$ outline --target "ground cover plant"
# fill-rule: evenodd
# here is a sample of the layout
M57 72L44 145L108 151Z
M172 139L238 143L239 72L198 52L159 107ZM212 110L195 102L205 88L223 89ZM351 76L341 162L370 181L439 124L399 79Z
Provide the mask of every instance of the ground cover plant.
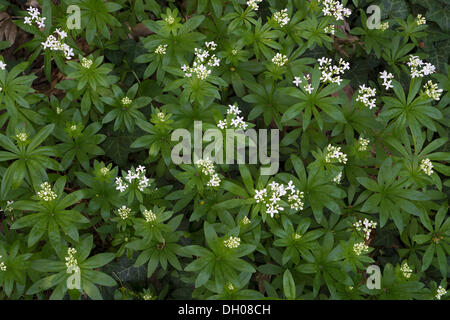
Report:
M47 0L0 1L0 299L339 299L447 299L450 252L450 221L448 213L450 158L448 137L450 109L448 53L450 49L449 0L183 0ZM212 140L197 138L211 129L224 144L214 144L214 156L228 149L227 128L271 133L269 146L280 145L278 150L267 148L277 170L267 174L268 161L223 163L201 155L191 160L180 146L179 132L189 134L187 149L207 149ZM182 149L183 163L174 160L174 153Z

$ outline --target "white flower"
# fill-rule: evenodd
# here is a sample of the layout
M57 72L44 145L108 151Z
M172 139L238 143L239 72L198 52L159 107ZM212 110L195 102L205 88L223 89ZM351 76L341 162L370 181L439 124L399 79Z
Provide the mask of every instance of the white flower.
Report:
M28 134L24 132L20 132L22 133L15 134L17 135L15 136L18 141L23 142L27 141L28 137Z
M196 163L197 167L201 170L202 173L210 179L207 183L208 188L209 187L217 187L220 185L221 181L220 177L218 175L215 171L213 163L209 158L205 159L199 159Z
M154 214L152 210L145 210L143 213L143 214L145 218L146 222L154 222L157 218L156 214Z
M431 81L433 80L429 80L423 87L426 96L427 96L433 99L434 100L439 101L440 99L440 97L443 91L443 89L439 89L437 84L435 84Z
M382 71L384 72L380 72L380 78L383 79L383 86L385 86L385 89L388 90L391 88L393 88L392 81L392 80L394 77L392 73L389 73L388 75L387 71Z
M274 13L274 20L282 27L288 24L290 20L289 15L288 17L287 9L283 9L283 10Z
M24 23L28 25L32 25L32 22L35 22L37 24L38 28L45 28L45 22L43 22L47 19L45 17L41 17L38 9L33 7L30 7L27 9L29 17L24 17Z
M416 22L417 25L421 25L426 24L426 18L424 17L420 14L418 14L415 22Z
M366 139L361 136L360 137L358 141L358 151L363 152L361 151L366 151L370 142L370 140L368 139Z
M300 87L299 86L302 82L301 78L299 77L295 77L293 82L296 87Z
M284 66L288 61L288 60L287 56L280 53L278 53L273 57L272 61L274 64L280 67Z
M217 46L217 44L213 41L209 42L205 42L205 45L209 50L214 51L216 50Z
M67 37L67 33L63 30L61 30L58 28L54 31L61 37L59 38L63 39Z
M121 102L124 106L129 105L133 102L132 101L130 98L126 97L125 97L121 99Z
M235 129L239 129L246 130L248 126L249 125L245 122L243 117L239 117L238 114L241 114L241 111L236 104L234 105L230 105L228 106L227 115L231 115L231 119L229 116L226 120L219 120L219 123L216 125L221 129L229 129L231 125Z
M171 16L169 16L165 18L164 21L170 25L174 23L175 19Z
M60 39L58 39L53 35L49 35L46 40L45 42L41 42L42 45L44 50L48 48L52 51L63 51L64 54L67 60L74 56L73 49L66 44L60 41L64 39L60 34L62 34L64 37L68 35L65 32L59 31L59 33L55 31L59 35Z
M106 176L110 170L108 169L110 168L104 167L100 169L100 173L104 176Z
M263 2L261 1L263 0L248 0L247 2L247 6L256 11L259 7L259 3Z
M47 202L55 200L57 197L56 193L52 191L51 185L47 182L45 182L40 185L41 190L38 193L37 191L37 196L42 200Z
M402 265L401 266L400 271L401 271L403 276L408 279L411 277L413 271L409 266L407 262L408 261L404 261Z
M370 109L376 107L376 98L374 98L376 94L376 89L374 88L366 87L364 84L359 86L358 95L356 100L357 102L361 102L364 106L369 108Z
M266 212L272 217L279 212L285 210L281 205L282 196L283 197L287 195L287 199L283 199L287 202L291 209L293 209L297 211L302 210L304 205L303 201L304 193L296 189L292 181L289 181L288 185L280 184L274 181L268 185L268 189L266 188L259 190L255 190L254 198L256 201L256 203L263 203L266 208Z
M87 68L85 69L89 69L93 63L94 62L90 59L84 58L82 58L81 63L82 67Z
M336 160L337 162L346 164L347 160L347 155L339 150L341 150L341 147L333 146L330 143L327 147L326 151L325 160L327 163L331 163L335 161Z
M344 74L345 70L350 70L350 64L341 58L338 66L332 64L332 59L323 57L318 60L319 65L319 69L321 72L321 76L320 80L324 83L335 83L340 84L342 81L340 74Z
M342 183L341 182L342 176L342 172L340 172L337 176L333 178L333 182L337 183L338 184Z
M239 247L241 239L239 237L235 237L231 236L226 240L224 242L224 246L230 249L233 249Z
M383 22L385 23L380 23L377 28L379 30L384 31L388 29L389 27L389 22Z
M159 55L164 55L166 54L166 50L168 46L167 44L163 44L165 45L160 45L155 49L155 53Z
M433 166L432 162L427 158L426 158L421 161L420 168L426 175L430 176L434 171L432 170Z
M5 69L7 65L2 61L0 61L0 68L1 70L5 70Z
M358 220L354 223L353 224L357 231L361 231L365 234L364 238L367 240L369 239L371 234L372 230L376 228L377 224L376 222L368 220L369 219L365 218L364 221Z
M329 25L325 27L324 28L324 32L327 33L332 34L330 35L335 35L335 25Z
M3 272L7 270L7 267L3 261L0 261L0 271L4 271ZM2 259L2 257L0 254L0 259Z
M355 243L353 247L353 250L355 254L359 256L360 255L363 253L367 253L369 249L369 247L363 242L359 242L361 243Z
M410 55L410 59L407 63L407 64L410 68L411 77L413 78L426 76L431 74L435 72L435 66L429 63L426 63L421 60L418 56ZM418 68L421 67L421 69Z
M131 212L131 209L126 207L124 204L122 207L117 210L117 214L124 220L128 218Z
M218 59L214 53L212 56L208 50L214 51L217 45L213 42L206 42L205 44L207 48L206 50L195 48L194 52L195 54L195 58L191 68L189 65L183 65L181 68L184 73L185 73L185 77L190 78L195 74L199 80L204 80L210 75L212 71L206 66L212 67L216 67L220 66L220 59Z
M440 300L443 295L447 294L447 291L441 286L439 286L437 290L436 295L435 294L436 299Z
M323 0L322 2L323 6L322 11L325 16L332 16L337 20L344 20L344 17L347 17L351 15L351 10L343 7L342 3L336 0Z
M314 89L315 88L312 88L311 84L308 84L303 87L305 91L307 91L310 95Z
M79 268L77 259L75 257L76 253L77 255L77 250L74 248L68 248L67 253L67 254L65 257L67 272L68 273L72 273L74 270L76 273L80 273L80 268Z
M125 191L128 187L129 186L125 183L123 183L122 178L118 177L116 177L115 183L117 187L116 186L116 190L119 190L121 193Z
M240 222L244 225L247 225L251 223L251 220L246 216L243 218L242 218Z

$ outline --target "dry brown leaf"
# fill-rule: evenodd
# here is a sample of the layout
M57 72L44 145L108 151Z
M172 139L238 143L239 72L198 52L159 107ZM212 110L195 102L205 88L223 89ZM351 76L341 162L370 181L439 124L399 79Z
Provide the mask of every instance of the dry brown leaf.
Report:
M13 22L10 15L9 14L5 12L1 12L0 15L0 41L9 41L11 45L13 45L16 39L17 33L17 27Z

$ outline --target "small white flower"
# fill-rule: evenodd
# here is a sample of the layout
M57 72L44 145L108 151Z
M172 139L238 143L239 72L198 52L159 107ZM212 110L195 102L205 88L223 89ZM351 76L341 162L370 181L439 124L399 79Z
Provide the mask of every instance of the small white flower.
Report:
M360 137L358 141L358 151L363 152L361 151L366 151L368 148L368 144L369 146L370 140L368 139L366 139L361 136Z
M337 183L338 184L342 183L341 182L342 176L342 172L340 172L337 176L333 178L333 182Z
M380 23L378 27L376 28L379 30L384 31L388 29L389 27L389 22L383 22L385 23Z
M322 11L325 16L332 16L337 20L344 20L344 17L349 17L351 14L351 10L343 6L342 3L336 0L323 0L321 2L323 6Z
M314 89L315 88L312 88L311 84L308 84L303 87L305 91L307 91L310 95Z
M407 64L410 68L411 76L412 78L421 77L428 75L429 75L435 72L435 66L430 63L423 62L418 56L410 55L410 59L407 63ZM421 67L421 69L418 68Z
M431 176L431 175L434 171L432 170L433 166L432 162L427 158L426 158L421 161L420 168L426 175Z
M359 242L361 243L355 243L353 247L353 250L355 254L359 256L360 255L368 252L369 248L364 242Z
M426 18L424 17L420 14L418 14L415 22L416 22L417 25L421 25L426 24Z
M358 95L356 100L357 102L361 102L364 106L369 108L370 109L376 107L376 98L374 98L376 94L376 89L374 88L366 87L364 84L359 86Z
M143 213L143 214L145 218L146 222L154 222L157 218L156 214L154 214L152 210L145 210Z
M401 266L400 271L401 271L403 276L408 279L411 277L413 271L409 266L407 262L408 261L404 261L402 265Z
M129 105L133 102L132 101L130 98L126 97L122 98L121 101L122 105L127 106L125 105Z
M439 286L437 290L436 295L435 294L436 299L440 300L443 295L447 294L447 292L445 288L441 286Z
M51 185L47 182L45 182L40 185L41 190L37 192L37 196L42 200L47 202L55 200L57 197L56 193L52 191Z
M263 2L261 1L263 0L248 0L247 2L247 6L256 11L259 9L259 3Z
M124 204L122 207L117 210L117 214L124 220L128 218L131 212L131 209L126 207Z
M235 237L231 236L226 240L224 242L224 246L230 249L233 249L239 247L241 239L239 237Z
M160 45L155 49L155 53L159 55L164 55L166 54L166 50L168 46L167 44L163 44L165 45Z
M0 68L1 70L5 70L5 69L7 65L2 61L0 61Z
M327 163L331 163L335 161L346 164L347 160L347 155L339 150L341 150L341 147L333 146L330 143L327 147L326 151L325 160Z
M391 88L393 88L392 81L392 80L394 77L392 73L387 73L387 71L382 71L384 72L380 72L380 78L383 79L383 86L385 86L385 89L388 90Z
M437 84L433 83L432 80L429 80L423 87L425 95L432 99L436 101L440 101L440 97L443 91L443 89L439 89Z
M174 17L170 16L167 17L163 20L170 25L174 23L175 20Z
M288 24L290 20L289 15L288 17L287 9L283 9L283 10L274 13L274 20L282 27Z
M287 56L280 53L278 53L273 57L272 61L274 64L280 67L284 66L288 61L288 60Z

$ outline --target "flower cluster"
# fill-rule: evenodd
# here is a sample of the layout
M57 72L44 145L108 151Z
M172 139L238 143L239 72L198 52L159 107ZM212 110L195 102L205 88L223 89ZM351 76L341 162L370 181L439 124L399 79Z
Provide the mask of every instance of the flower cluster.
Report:
M259 3L263 2L261 1L263 0L248 0L247 2L247 6L256 11L257 10L259 9Z
M420 14L418 14L416 19L415 21L417 25L421 25L426 24L426 18L424 17Z
M45 182L40 185L41 190L38 192L37 193L37 197L38 195L39 199L47 202L55 200L57 198L57 194L56 193L52 191L51 185L47 182Z
M274 20L282 27L288 24L290 20L289 16L288 15L287 9L283 9L283 10L274 13Z
M224 246L231 249L239 247L241 239L239 237L235 237L231 236L226 240L224 242Z
M408 261L404 261L402 265L401 266L400 271L401 271L403 276L407 279L409 279L411 276L413 271L409 266L407 262Z
M201 172L205 175L210 179L207 184L208 187L217 187L220 185L221 181L220 177L218 175L215 171L213 163L209 158L205 159L199 159L196 163L197 167L201 169Z
M3 209L0 208L0 212L4 211L5 212L11 212L13 211L12 204L15 202L11 200L7 200L7 202L5 208Z
M152 300L153 298L153 296L151 294L147 293L148 294L144 294L143 297L144 300Z
M392 81L392 80L394 77L392 73L387 73L387 71L382 71L384 72L380 72L380 78L383 79L383 84L381 85L385 86L385 89L388 90L391 88L393 88Z
M362 137L364 136L360 136L359 140L358 141L358 151L362 152L367 150L368 148L369 142L370 144L370 139L366 139Z
M40 13L38 9L33 7L29 7L27 10L28 12L28 16L24 17L24 23L31 26L34 21L37 24L38 28L45 28L45 23L46 17L41 17Z
M235 290L235 286L230 282L228 282L227 286L226 286L229 291L234 291Z
M77 250L74 248L68 248L66 258L65 256L66 265L67 269L74 269L79 271L78 262L76 258L75 257L76 252L77 254Z
M435 66L430 63L423 62L418 56L410 55L409 60L407 64L410 68L411 77L413 78L426 76L427 75L433 74L436 70ZM421 67L421 69L418 68Z
M100 170L100 173L104 176L106 176L110 171L110 169L106 167L102 167Z
M272 58L272 62L279 67L281 67L287 64L288 60L287 56L280 53L278 53Z
M184 64L182 67L183 72L185 72L185 77L190 78L195 74L199 80L204 80L210 75L212 71L207 67L216 67L220 65L220 59L217 58L215 54L210 55L210 51L214 51L217 46L213 41L209 42L205 42L206 49L195 48L195 57L192 68Z
M241 111L236 104L234 105L230 105L228 106L227 115L228 115L226 120L220 120L218 124L216 125L221 129L239 129L246 130L248 126L248 125L244 120L243 122L243 117L239 117L238 115L241 114Z
M433 165L430 159L426 158L421 161L420 168L426 175L430 176L434 171L431 169L433 169Z
M319 69L321 72L321 76L320 80L325 83L336 83L340 85L342 81L340 74L344 74L345 70L350 70L350 64L341 58L338 66L332 64L332 59L330 58L323 57L318 60L319 65Z
M359 242L361 243L355 243L353 246L353 250L355 254L359 256L360 255L368 252L369 248L364 242Z
M389 22L383 22L385 23L380 23L377 28L379 30L384 31L388 29L389 27Z
M117 210L117 214L124 220L128 218L131 212L131 209L127 207L124 204L122 207Z
M333 35L335 35L335 25L329 25L323 28L325 29L323 31L326 33Z
M322 11L325 16L332 16L337 20L344 20L344 17L348 17L351 15L352 11L349 9L344 7L340 1L334 0L323 0L322 2L323 6Z
M132 100L130 98L126 97L125 97L121 99L121 102L123 106L126 106L131 104L132 102Z
M166 54L166 50L168 46L167 44L163 44L165 45L160 45L156 48L154 52L159 55L164 55Z
M436 295L435 294L436 299L440 300L442 296L446 294L448 292L441 286L439 286L437 290Z
M154 214L152 210L144 210L143 214L145 218L146 222L154 222L157 218L156 214Z
M22 142L26 142L28 138L28 134L26 132L22 132L17 134L16 134L15 138L19 141Z
M346 164L347 160L347 156L345 153L341 152L341 147L333 146L330 144L329 144L326 149L325 161L328 163L331 163L335 160L340 163Z
M365 239L368 240L372 231L372 230L376 228L377 224L375 221L371 221L366 218L365 217L364 221L358 220L354 223L353 224L357 231L362 231L364 234Z
M340 184L342 179L342 172L338 172L340 173L335 177L333 178L333 182L338 183L336 184Z
M62 42L63 39L67 37L67 33L64 31L58 28L53 32L59 35L59 39L53 35L49 35L46 40L45 42L41 42L42 45L44 50L48 48L53 51L63 51L64 54L66 58L70 60L74 55L73 48Z
M426 96L433 99L433 100L438 101L440 100L440 97L443 91L443 89L439 89L437 84L433 83L432 80L429 80L423 87L424 91Z
M141 166L139 166L135 171L133 167L132 170L128 170L127 175L123 178L128 182L124 182L121 177L117 177L115 181L116 186L116 190L123 192L128 188L130 184L137 182L137 186L140 191L142 192L146 188L150 186L150 181L145 175L146 171L145 167Z
M83 68L89 69L93 63L94 62L90 59L84 58L84 56L81 60L81 64Z
M7 269L7 267L3 261L0 261L0 271L6 271ZM0 256L0 260L2 258L1 254Z
M251 223L251 220L246 216L242 218L240 222L242 223L240 224L247 225Z
M296 211L303 210L304 202L303 204L304 193L296 189L292 181L289 181L288 185L280 184L274 181L268 185L268 187L261 190L255 190L254 200L255 199L257 203L264 203L266 207L266 212L272 217L277 214L281 211L285 211L281 204L282 197L287 195L287 201L291 209L298 210Z
M374 88L366 87L364 84L359 86L358 95L356 100L357 102L361 102L364 106L369 108L370 109L375 108L376 106L376 99L375 97L376 93L376 89Z

